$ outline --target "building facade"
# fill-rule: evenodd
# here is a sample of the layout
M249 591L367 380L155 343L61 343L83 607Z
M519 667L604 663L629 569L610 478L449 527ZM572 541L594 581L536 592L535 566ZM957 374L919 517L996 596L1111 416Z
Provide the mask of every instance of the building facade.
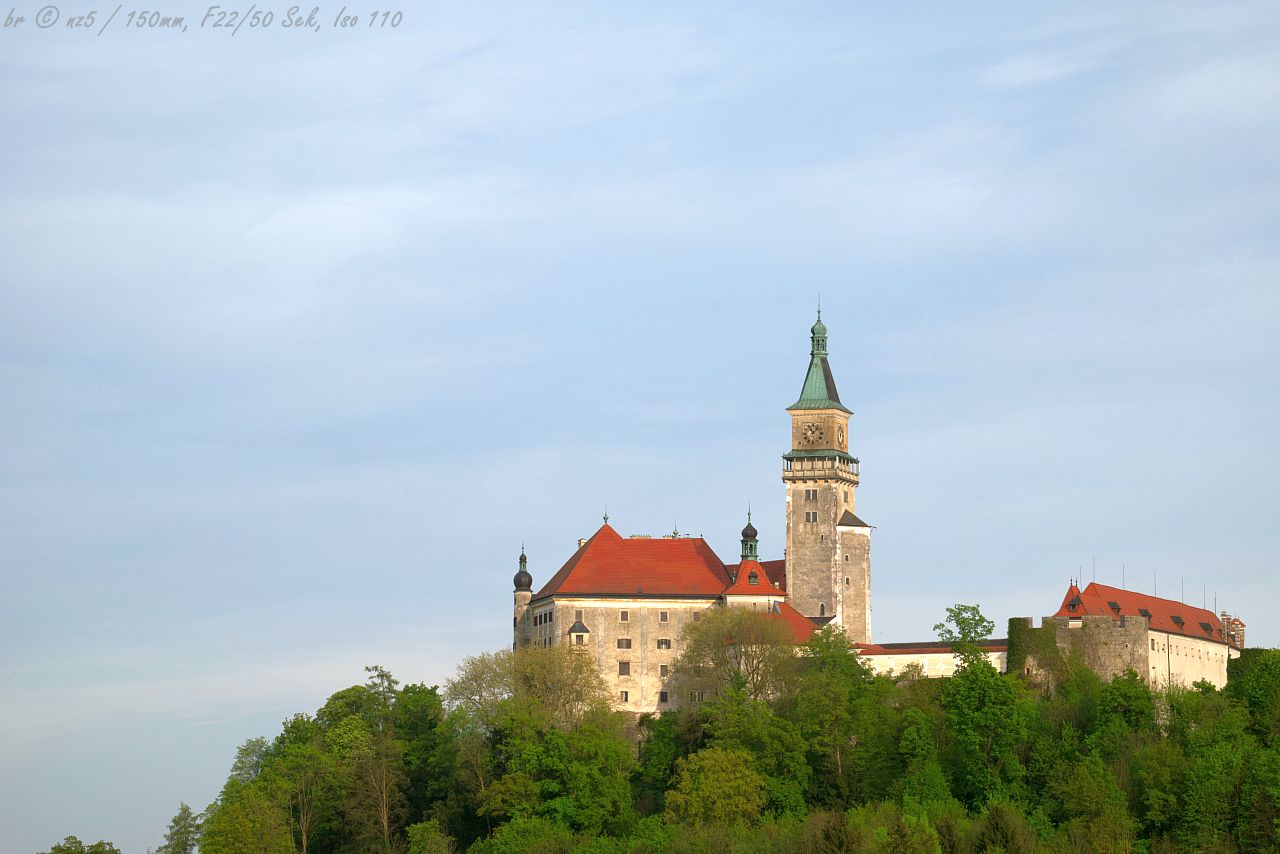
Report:
M820 316L811 329L810 359L799 399L787 409L791 419L791 444L782 459L782 478L786 491L786 547L783 559L760 561L758 535L749 515L742 532L739 562L724 563L701 537L621 535L605 521L537 591L523 549L514 581L513 647L567 644L583 648L595 658L619 708L632 712L661 711L700 698L679 696L672 672L683 628L711 607L743 607L761 611L786 624L797 643L803 643L818 626L833 622L860 644L870 641L870 527L853 514L860 462L849 453L849 422L852 412L840 401L828 356L827 329Z
M1152 687L1190 686L1201 680L1220 688L1226 684L1228 661L1238 657L1244 645L1244 622L1225 612L1221 615L1185 603L1095 583L1082 589L1071 583L1057 612L1044 618L1037 629L1029 617L1010 620L1010 666L1033 678L1046 678L1057 663L1075 658L1107 680L1132 669Z

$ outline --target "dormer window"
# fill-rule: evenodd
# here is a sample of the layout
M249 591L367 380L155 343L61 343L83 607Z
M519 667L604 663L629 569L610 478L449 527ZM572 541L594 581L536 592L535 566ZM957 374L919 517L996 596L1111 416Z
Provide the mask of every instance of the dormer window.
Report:
M1171 618L1173 622L1181 628L1184 625L1185 621L1180 615L1173 615Z
M571 645L576 646L586 646L586 638L589 631L585 625L580 620L576 620L567 633Z
M1149 619L1151 618L1152 614L1147 608L1142 608L1138 610L1140 615Z
M748 584L754 586L758 585L759 581L759 576L754 570L749 573L748 578Z
M1121 607L1118 602L1113 600L1108 602L1108 606L1117 614L1120 614Z

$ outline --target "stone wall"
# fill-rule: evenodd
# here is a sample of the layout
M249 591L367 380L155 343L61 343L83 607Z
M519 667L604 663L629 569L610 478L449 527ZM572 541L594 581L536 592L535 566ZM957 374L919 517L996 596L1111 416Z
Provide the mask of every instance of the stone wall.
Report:
M1227 644L1148 629L1148 622L1145 617L1064 616L1043 618L1041 628L1033 628L1031 618L1015 618L1009 622L1009 668L1035 681L1056 682L1064 676L1066 661L1078 660L1106 681L1131 669L1144 678L1151 687L1160 688L1170 684L1187 686L1204 679L1219 688L1226 684L1228 662L1235 652Z
M847 637L854 643L871 643L870 528L843 527L838 529L837 561L835 567L835 575L832 581L840 595L839 618Z
M588 630L583 644L594 658L614 701L615 708L634 713L659 712L679 707L690 698L679 696L670 671L680 651L680 639L683 628L716 602L716 598L629 599L622 597L598 598L557 598L552 601L536 603L532 608L533 614L548 613L553 615L549 622L535 627L534 643L570 644L569 629L579 618ZM622 663L627 664L625 675L619 672ZM630 643L619 649L619 639Z

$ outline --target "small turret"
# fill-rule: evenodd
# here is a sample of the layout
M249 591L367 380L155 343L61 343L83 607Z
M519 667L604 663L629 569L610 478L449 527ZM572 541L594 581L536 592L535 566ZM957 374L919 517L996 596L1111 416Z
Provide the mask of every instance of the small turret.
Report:
M741 535L741 561L754 560L758 560L758 552L757 531L751 521L751 512L749 509L747 524L742 530Z
M531 635L529 621L529 607L532 597L532 587L533 579L527 568L527 557L522 544L519 560L519 568L513 579L514 592L513 641L513 650L528 645Z
M527 568L527 558L523 546L519 558L519 568L513 579L513 583L515 591L531 591L532 581L532 577Z

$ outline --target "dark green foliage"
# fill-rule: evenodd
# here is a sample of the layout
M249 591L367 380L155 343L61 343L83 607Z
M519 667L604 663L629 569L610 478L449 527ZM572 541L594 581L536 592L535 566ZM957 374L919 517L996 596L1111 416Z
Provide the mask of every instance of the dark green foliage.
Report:
M1023 813L1013 804L1003 801L994 801L989 803L976 828L974 836L974 850L978 852L1002 852L1006 854L1032 854L1039 849L1039 840Z
M251 739L238 750L226 786L200 822L185 806L169 827L163 854L190 854L192 835L199 832L200 854L227 852L334 854L569 854L839 854L851 852L1093 852L1097 854L1280 851L1280 651L1250 651L1233 665L1227 690L1202 685L1153 693L1134 672L1104 682L1077 661L1051 659L1052 635L1026 627L1018 643L1042 665L1029 679L998 673L976 654L950 679L874 676L865 669L837 629L816 632L766 697L729 679L704 703L633 722L609 710L591 669L579 658L544 649L529 658L506 653L472 659L445 693L424 685L400 685L383 668L370 668L366 683L338 691L314 714L291 717L274 740ZM975 609L952 609L950 630L960 643L974 644L988 628ZM53 854L115 851L67 839ZM761 648L759 661L773 661L775 652Z

